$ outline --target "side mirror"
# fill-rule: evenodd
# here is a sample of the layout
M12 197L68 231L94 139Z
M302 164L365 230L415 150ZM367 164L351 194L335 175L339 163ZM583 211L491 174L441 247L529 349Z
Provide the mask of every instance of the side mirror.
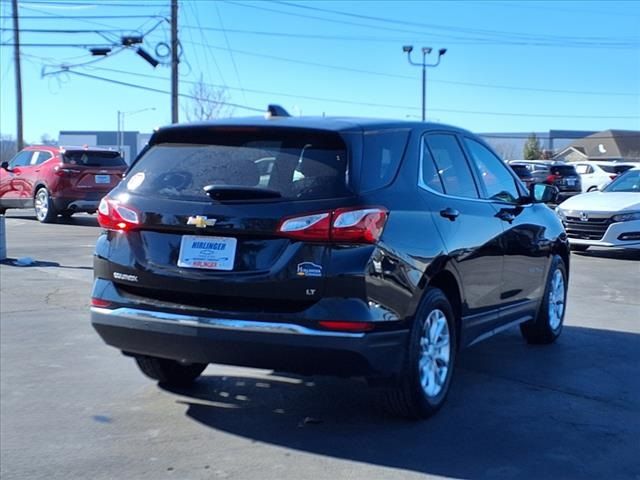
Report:
M3 161L5 162L0 163L0 168L6 170L6 171L10 171L9 166L9 162L7 161Z
M555 203L557 199L559 192L558 188L552 185L541 183L537 183L529 186L529 191L531 200L535 203Z

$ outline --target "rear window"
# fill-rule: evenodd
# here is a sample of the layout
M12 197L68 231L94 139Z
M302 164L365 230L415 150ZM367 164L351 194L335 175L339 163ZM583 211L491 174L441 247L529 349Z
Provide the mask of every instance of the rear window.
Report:
M599 164L600 168L606 172L608 173L615 174L619 174L624 172L632 168L632 166L628 165L605 165Z
M79 151L66 151L63 156L64 163L82 166L95 167L123 167L127 164L118 152L101 152L81 150Z
M514 164L510 165L510 166L515 173L520 177L522 177L527 178L532 176L528 169L526 165L512 165Z
M381 188L389 185L396 175L403 155L406 147L409 134L409 130L392 130L390 131L379 131L365 132L364 137L364 146L363 163L361 179L361 191L369 191Z
M152 146L132 167L127 175L127 189L146 195L187 200L200 200L209 199L203 188L211 185L222 186L255 187L277 191L285 199L301 200L322 199L348 195L350 191L347 185L348 161L346 145L338 134L297 129L293 131L281 129L268 130L260 129L220 129L211 131L205 136L196 136L187 139L206 140L206 143L162 143Z
M577 174L574 166L566 165L555 165L549 167L551 175L568 176L576 176Z

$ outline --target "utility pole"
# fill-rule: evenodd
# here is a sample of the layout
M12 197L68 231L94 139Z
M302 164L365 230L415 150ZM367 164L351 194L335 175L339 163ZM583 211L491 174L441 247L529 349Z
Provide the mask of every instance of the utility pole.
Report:
M18 16L18 4L17 0L12 0L13 14L14 46L15 79L16 87L16 104L17 126L17 150L19 151L24 147L23 128L22 92L22 90L20 56L20 34Z
M178 48L178 0L171 0L171 113L172 123L178 123L178 114L179 104L178 100L179 96L178 73L178 65L179 61ZM14 0L15 3L18 0Z

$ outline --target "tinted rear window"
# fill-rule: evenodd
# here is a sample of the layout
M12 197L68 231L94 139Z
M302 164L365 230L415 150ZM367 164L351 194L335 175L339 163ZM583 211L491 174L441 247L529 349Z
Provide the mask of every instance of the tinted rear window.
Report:
M267 130L249 129L210 130L208 135L196 137L198 141L206 140L206 143L162 143L151 147L133 166L127 175L127 187L141 194L187 200L208 200L203 187L217 185L267 188L279 192L283 198L297 200L324 199L348 195L347 174L348 152L340 136L336 133L301 130L292 131L281 129Z
M632 166L628 165L599 165L605 172L613 174L619 174L624 172L632 168Z
M578 174L577 173L574 166L564 165L561 165L557 166L550 166L550 173L554 175L567 176L575 176Z
M81 166L96 167L123 167L127 165L118 152L100 152L80 150L81 151L66 151L63 156L64 163L67 163Z
M364 148L361 185L362 191L368 191L377 189L389 185L396 175L403 155L406 147L409 134L409 130L394 130L392 131L385 131L365 132L364 139Z
M510 165L510 166L517 175L522 178L528 178L532 176L531 174L525 165Z

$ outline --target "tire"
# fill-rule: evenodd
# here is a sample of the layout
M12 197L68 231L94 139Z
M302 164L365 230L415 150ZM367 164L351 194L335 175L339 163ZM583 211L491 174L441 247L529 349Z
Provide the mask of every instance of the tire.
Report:
M382 392L383 406L391 415L415 419L422 419L430 417L438 411L444 403L448 393L455 364L457 340L454 315L450 302L441 290L431 287L425 294L417 311L410 334L409 343L404 366L397 383ZM434 345L439 343L444 346L438 348Z
M598 190L598 187L597 186L593 186L589 188L588 188L587 192L592 192Z
M554 342L558 338L561 333L566 309L567 285L567 277L565 265L561 257L556 254L552 259L551 265L546 283L545 292L538 312L536 318L521 324L520 327L521 332L526 341L531 344L549 344Z
M150 378L168 386L187 386L193 383L205 369L207 365L198 363L184 365L174 360L139 355L135 357L138 367L144 374Z
M51 223L55 221L57 217L57 213L51 199L48 190L44 187L40 187L37 191L34 198L34 208L37 220L42 223Z
M586 251L589 247L589 245L575 244L570 244L570 250L573 251L582 252Z

